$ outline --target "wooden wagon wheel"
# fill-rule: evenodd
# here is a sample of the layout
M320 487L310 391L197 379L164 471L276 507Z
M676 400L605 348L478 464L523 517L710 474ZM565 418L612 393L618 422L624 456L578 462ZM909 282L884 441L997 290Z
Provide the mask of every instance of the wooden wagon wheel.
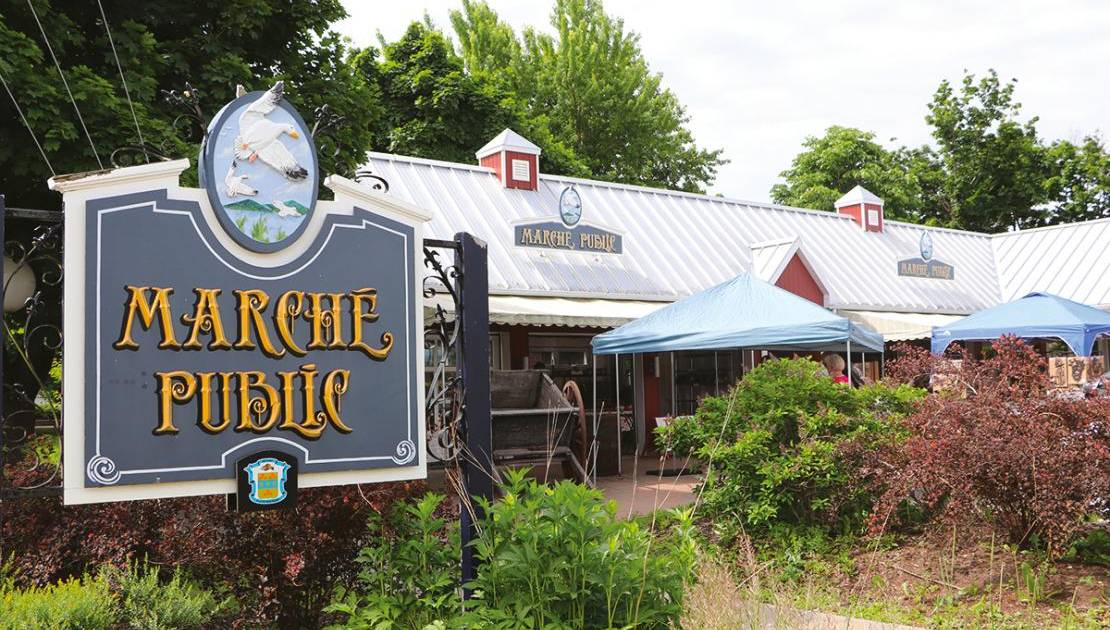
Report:
M571 450L581 466L588 470L590 465L587 460L588 442L587 421L584 400L579 387L575 381L569 380L563 385L563 393L571 405L578 407L578 418L577 427L571 434ZM581 482L587 482L583 478Z

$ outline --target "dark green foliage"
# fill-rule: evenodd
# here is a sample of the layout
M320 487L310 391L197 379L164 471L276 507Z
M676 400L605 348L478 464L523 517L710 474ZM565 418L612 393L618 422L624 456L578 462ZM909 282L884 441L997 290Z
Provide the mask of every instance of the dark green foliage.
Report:
M1016 81L1002 83L993 69L980 79L967 72L958 87L944 80L934 95L926 121L931 127L936 146L886 148L876 142L874 133L837 126L829 127L822 137L808 137L789 168L779 175L785 180L770 190L776 203L832 211L835 200L858 183L885 200L887 217L944 226L988 232L1110 217L1110 155L1099 138L1090 135L1077 145L1063 139L1047 146L1036 135L1036 118L1019 122L1020 104L1014 99Z
M1062 559L1066 561L1075 561L1106 566L1110 566L1110 529L1093 529L1074 541Z
M857 482L859 461L854 453L861 446L895 433L895 419L909 412L924 392L908 387L888 388L878 384L857 390L835 383L822 373L818 363L805 359L767 361L748 374L726 396L705 398L693 419L678 420L662 431L661 438L681 452L691 452L707 463L703 501L717 523L734 531L740 527L751 533L766 532L775 525L819 526L840 531L854 530L863 524L872 496Z
M431 495L397 513L387 531L375 520L370 527L383 534L359 555L364 568L356 588L339 592L329 611L344 615L344 627L409 628L667 628L679 617L683 590L692 575L694 551L689 514L679 514L664 534L638 523L617 518L614 503L605 501L600 492L567 481L548 487L526 477L522 470L508 473L502 498L486 507L475 549L482 567L477 580L469 585L477 593L463 614L457 585L459 549L457 526L435 515L444 497Z
M373 53L364 53L358 63L365 79L376 82L387 123L382 149L397 153L464 163L474 163L474 152L506 127L516 127L518 120L513 108L504 102L508 95L487 80L464 72L463 62L442 32L423 23L413 22L399 41L382 44L383 57L381 62L373 62Z
M776 203L804 208L832 211L836 200L856 185L860 185L884 199L887 219L917 220L926 200L930 155L904 149L891 151L876 142L874 134L849 127L831 126L822 137L807 137L803 144L804 150L795 157L790 168L780 174L786 183L772 186L771 197Z
M1044 225L1048 219L1042 205L1048 200L1043 184L1049 175L1044 149L1036 136L1035 117L1023 123L1017 120L1021 106L1014 98L1015 80L1002 84L994 70L978 80L971 73L966 73L957 92L946 80L939 85L925 120L931 125L945 175L941 193L938 219L944 224L977 231L994 232Z
M550 22L552 34L527 27L519 36L482 1L463 0L462 9L452 13L451 21L467 67L474 75L487 77L511 95L531 127L522 132L544 149L545 160L551 160L559 173L588 174L604 180L692 191L700 190L713 179L722 162L721 151L698 148L686 126L688 118L676 96L662 85L662 76L651 71L639 48L639 35L625 30L623 20L609 16L599 0L555 0Z
M1077 145L1065 140L1056 141L1048 150L1049 168L1052 174L1045 184L1049 198L1056 200L1052 213L1051 222L1056 223L1091 220L1110 217L1110 155L1100 139L1092 136L1083 139L1082 143Z
M332 156L335 140L320 155L322 173L351 172L362 160L376 122L370 90L348 63L348 51L328 26L346 15L339 0L306 3L271 0L198 0L184 3L173 0L124 1L103 0L143 138L171 158L197 157L200 134L186 122L174 127L173 120L184 111L173 108L162 99L163 90L181 89L188 80L198 91L204 115L210 117L234 96L237 82L251 89L264 89L275 79L286 80L286 95L312 125L314 109L326 103L344 120L336 157ZM61 64L104 166L109 167L109 156L116 147L138 144L138 136L97 5L73 0L33 0L36 10ZM99 167L26 3L21 0L0 0L0 68L58 174L94 170ZM0 186L11 206L58 207L61 199L46 189L45 180L50 175L5 92L0 94ZM195 184L194 170L186 178Z

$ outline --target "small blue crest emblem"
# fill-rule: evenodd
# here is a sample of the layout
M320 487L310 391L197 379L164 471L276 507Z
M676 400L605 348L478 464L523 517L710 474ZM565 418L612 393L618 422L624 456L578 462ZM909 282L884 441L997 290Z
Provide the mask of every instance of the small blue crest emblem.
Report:
M207 189L209 200L222 226L237 243L250 250L265 253L278 251L298 237L306 228L318 195L318 164L311 131L297 112L284 98L284 83L278 80L269 90L246 93L240 89L240 95L221 110L210 124L201 152L199 172L202 186Z
M919 244L920 255L922 259L927 262L931 260L933 256L933 242L929 232L923 232Z
M287 498L286 483L290 464L271 457L264 457L244 467L250 486L250 491L248 497L251 502L260 505L269 505L282 502Z

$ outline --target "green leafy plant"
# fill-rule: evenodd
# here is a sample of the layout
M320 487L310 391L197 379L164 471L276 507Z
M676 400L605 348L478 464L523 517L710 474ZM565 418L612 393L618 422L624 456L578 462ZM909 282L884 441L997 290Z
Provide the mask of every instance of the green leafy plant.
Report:
M361 568L358 578L359 588L348 590L342 589L327 611L346 615L346 626L387 629L394 628L422 628L438 620L450 618L461 610L458 589L460 546L458 530L438 514L445 499L442 494L428 493L416 502L399 506L388 519L375 513L370 517L368 526L377 542L360 550L357 560Z
M168 580L162 581L158 571L141 568L133 563L124 568L108 566L102 569L99 577L120 594L120 617L132 630L168 630L200 627L229 605L229 601L218 602L212 594L185 580L180 569L174 571Z
M210 593L185 580L179 572L174 572L170 579L162 582L158 571L132 564L123 569L107 565L96 574L64 580L52 584L19 589L7 566L0 581L0 630L33 628L47 630L115 630L126 628L133 630L184 630L201 627L210 622L227 605L216 601Z
M359 555L364 568L354 589L341 589L328 611L345 616L341 627L404 628L668 628L681 613L683 589L692 576L694 551L690 513L676 513L664 532L654 531L651 525L617 518L615 504L604 499L600 492L571 482L547 486L528 478L525 471L508 471L499 501L481 503L480 536L473 544L481 569L476 580L467 586L475 593L464 614L458 584L459 541L456 527L437 515L444 497L432 494L394 515L387 530L380 521L371 520L371 527L383 533Z
M709 464L702 491L706 508L722 522L759 534L778 524L853 529L861 525L871 505L871 493L858 480L863 472L867 444L897 436L897 419L910 412L925 392L907 386L891 387L875 385L855 390L835 383L820 372L820 365L807 359L766 361L747 375L726 396L705 398L692 418L676 421L660 431L661 438L678 452L693 454Z
M112 628L119 614L118 601L111 593L105 581L87 576L80 579L65 580L43 587L33 587L23 590L10 589L0 594L0 629L22 630L28 628L48 630L95 630Z

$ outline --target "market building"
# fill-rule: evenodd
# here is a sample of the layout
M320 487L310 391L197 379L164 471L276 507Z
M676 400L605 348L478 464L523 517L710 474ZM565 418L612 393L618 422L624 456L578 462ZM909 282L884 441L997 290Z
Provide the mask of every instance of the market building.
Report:
M995 235L904 223L885 217L883 200L859 186L838 200L833 213L682 192L543 174L540 148L508 129L477 151L474 165L371 152L366 167L380 190L433 212L427 231L432 238L450 238L457 232L467 231L488 242L493 369L543 368L558 381L573 378L586 385L595 360L590 350L591 337L746 272L880 332L888 343L917 340L926 343L932 328L1037 290L1110 310L1110 218ZM725 351L619 358L619 371L612 357L597 357L599 406L610 412L616 405L618 388L623 388L621 407L638 429L658 415L691 413L700 397L732 382L757 356ZM863 357L871 374L878 375L878 357Z

